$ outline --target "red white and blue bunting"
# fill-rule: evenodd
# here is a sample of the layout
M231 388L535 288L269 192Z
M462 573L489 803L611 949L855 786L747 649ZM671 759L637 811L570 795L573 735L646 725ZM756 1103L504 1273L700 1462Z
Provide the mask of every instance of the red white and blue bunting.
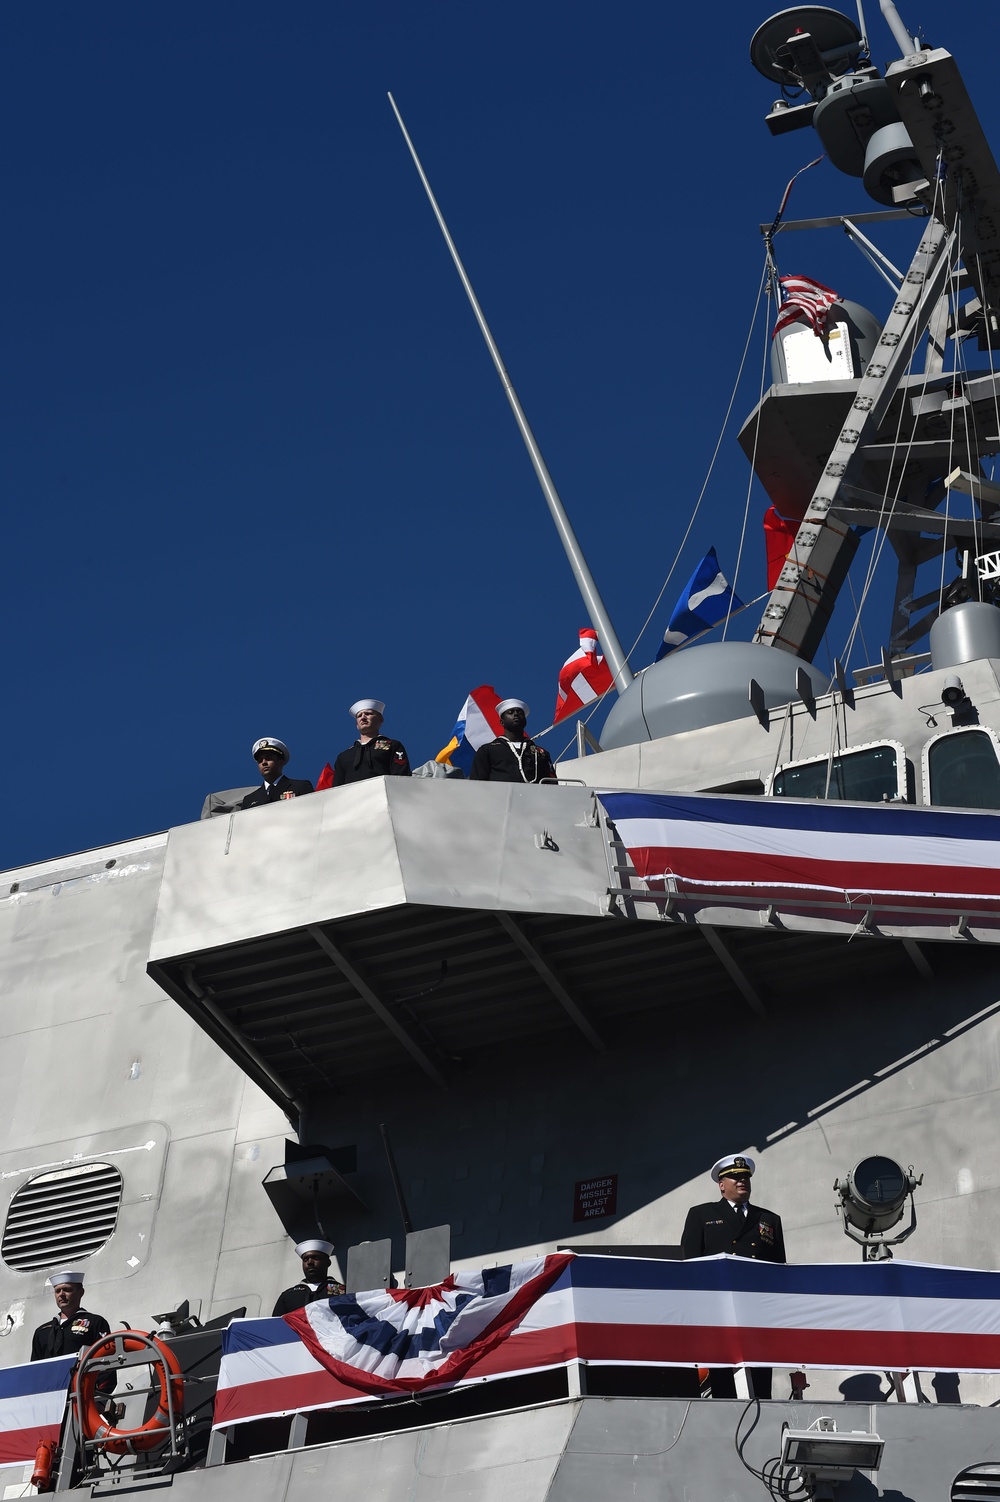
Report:
M888 936L947 938L968 935L1000 943L1000 814L785 798L658 793L604 792L598 795L645 889L706 920L758 925L761 912L771 907L787 926L807 931L851 931L863 926Z
M496 1321L479 1326L473 1309L464 1345L457 1318L450 1323L451 1338L428 1336L427 1350L455 1344L433 1371L396 1378L381 1376L382 1388L373 1387L372 1358L352 1373L341 1344L335 1357L297 1333L298 1314L281 1319L236 1321L225 1334L215 1414L216 1426L366 1400L378 1389L388 1396L422 1387L461 1385L585 1360L592 1364L691 1366L762 1365L843 1370L1000 1371L1000 1273L901 1262L781 1266L726 1256L685 1262L571 1255L544 1261L563 1266L507 1333L494 1340ZM453 1289L508 1278L523 1291L540 1275L538 1261L472 1274L456 1274L449 1288L422 1290L423 1329L431 1329L442 1309L453 1310ZM331 1315L349 1327L353 1308L384 1297L381 1293L328 1300ZM397 1354L403 1362L428 1358L413 1352L416 1323L402 1339ZM472 1359L447 1366L458 1349Z
M45 1440L58 1441L66 1403L70 1374L77 1360L74 1355L0 1369L0 1466L25 1465L34 1461L38 1445Z

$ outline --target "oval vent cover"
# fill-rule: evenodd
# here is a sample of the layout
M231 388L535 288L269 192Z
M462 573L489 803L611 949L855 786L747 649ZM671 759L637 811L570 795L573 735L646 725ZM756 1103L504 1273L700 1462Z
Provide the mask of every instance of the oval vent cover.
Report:
M48 1270L94 1254L108 1241L115 1229L123 1190L123 1177L117 1168L107 1163L88 1163L40 1175L23 1185L11 1199L0 1249L0 1255L8 1267L19 1271Z
M1000 1502L1000 1467L996 1464L984 1463L969 1468L961 1473L953 1484L951 1492L951 1502Z

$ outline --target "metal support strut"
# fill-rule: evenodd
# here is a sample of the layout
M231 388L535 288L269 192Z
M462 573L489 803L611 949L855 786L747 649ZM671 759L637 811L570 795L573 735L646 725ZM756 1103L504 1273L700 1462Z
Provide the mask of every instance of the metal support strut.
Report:
M820 644L841 584L858 545L851 525L831 514L844 487L855 479L863 461L865 443L880 429L902 376L934 312L951 266L957 235L934 218L930 218L897 298L799 527L794 544L765 607L755 638L756 643L775 646L811 661Z

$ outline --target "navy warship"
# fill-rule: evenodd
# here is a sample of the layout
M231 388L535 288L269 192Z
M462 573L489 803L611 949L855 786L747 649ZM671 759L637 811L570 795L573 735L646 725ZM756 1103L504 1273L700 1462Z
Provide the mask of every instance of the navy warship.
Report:
M742 426L739 443L792 538L750 641L697 642L634 674L570 535L566 546L616 681L617 699L597 740L587 732L544 786L388 777L245 811L234 788L206 800L206 817L161 833L3 873L5 1110L0 1298L7 1430L32 1434L30 1334L51 1312L45 1274L74 1265L117 1336L85 1361L118 1378L113 1436L87 1403L85 1366L42 1457L5 1451L5 1498L56 1488L106 1495L166 1487L184 1498L304 1496L573 1500L813 1496L956 1499L1000 1497L1000 1383L990 1291L1000 1232L995 1104L1000 1059L998 813L1000 806L1000 487L986 471L1000 444L1000 176L952 54L911 35L891 0L880 6L897 58L878 70L862 16L806 4L772 15L752 36L751 63L780 94L765 116L772 135L814 130L832 164L861 183L877 209L763 227L775 293L784 235L843 228L882 265L893 295L881 316L838 296L818 329L806 315L789 320L773 340L772 383ZM469 1272L543 1266L601 1308L602 1289L628 1302L632 1344L595 1333L557 1350L529 1313L509 1336L525 1354L405 1391L333 1383L269 1309L296 1273L292 1241L331 1240L348 1296L380 1292L416 1306ZM725 1152L754 1159L754 1199L781 1214L791 1264L759 1289L775 1304L814 1294L851 1334L856 1289L895 1290L895 1329L877 1327L856 1364L809 1333L773 1347L774 1397L753 1399L742 1360L661 1310L707 1289L677 1257L686 1210L709 1194L708 1166ZM865 530L887 543L897 583L880 659L852 673L813 662ZM871 238L891 219L912 219L917 243L908 269L895 269ZM928 1335L965 1341L922 1363L901 1341L919 1304ZM734 1366L743 1397L708 1396L711 1362ZM948 1324L961 1301L976 1306L968 1328Z

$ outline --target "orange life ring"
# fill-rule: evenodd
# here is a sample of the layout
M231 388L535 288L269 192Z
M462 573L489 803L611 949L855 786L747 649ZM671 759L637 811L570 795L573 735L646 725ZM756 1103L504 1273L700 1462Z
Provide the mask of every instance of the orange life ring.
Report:
M125 1431L108 1424L97 1408L96 1397L98 1372L85 1366L78 1393L82 1424L86 1438L100 1443L102 1449L119 1454L143 1452L155 1449L169 1434L171 1405L175 1421L183 1412L184 1381L178 1360L172 1349L154 1336L137 1331L112 1333L102 1338L83 1353L80 1364L114 1353L118 1340L125 1352L149 1351L151 1365L155 1368L158 1387L158 1401L156 1411L140 1428Z

